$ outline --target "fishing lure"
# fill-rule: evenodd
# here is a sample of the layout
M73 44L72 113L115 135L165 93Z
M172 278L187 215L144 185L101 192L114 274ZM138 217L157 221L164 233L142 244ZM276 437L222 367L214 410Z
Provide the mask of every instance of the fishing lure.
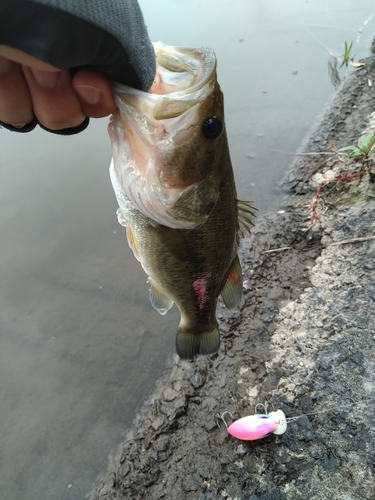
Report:
M292 417L286 418L284 412L281 410L274 411L267 413L267 403L263 404L260 403L255 406L255 413L258 407L263 407L265 412L240 418L229 425L224 418L228 414L233 421L233 416L229 411L225 411L220 415L216 415L223 420L229 434L234 437L243 440L255 440L264 438L272 433L276 435L281 435L286 432L288 423L294 422L303 417L316 415L333 411L337 411L337 406L331 407L319 412L306 413ZM354 402L346 408L350 408L365 404L371 403L375 400L368 399L362 401Z
M224 418L225 413L231 415L230 412L224 412L221 417L227 428L228 433L234 437L243 440L255 440L263 438L272 433L276 435L280 435L286 432L287 428L287 420L282 410L278 410L265 414L259 414L247 416L239 419L228 426Z

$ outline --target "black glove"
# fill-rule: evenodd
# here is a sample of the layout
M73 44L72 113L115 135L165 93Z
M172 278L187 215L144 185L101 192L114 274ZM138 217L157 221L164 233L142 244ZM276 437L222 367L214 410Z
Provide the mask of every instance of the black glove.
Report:
M145 27L142 14L136 0L92 0L88 1L66 0L0 0L0 44L7 45L27 53L62 70L69 69L73 72L89 67L103 74L109 79L146 91L151 87L155 73L155 55ZM0 122L2 126L19 132L32 130L38 121L31 123L20 130ZM75 133L87 127L88 119L80 127L56 132L65 134Z

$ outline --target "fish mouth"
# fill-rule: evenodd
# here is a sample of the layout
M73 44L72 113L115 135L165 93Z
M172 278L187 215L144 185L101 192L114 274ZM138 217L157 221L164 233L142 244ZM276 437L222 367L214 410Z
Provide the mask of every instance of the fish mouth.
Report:
M114 97L119 109L127 112L127 108L123 106L126 102L143 113L157 121L174 118L180 116L190 108L203 101L212 90L210 84L216 75L216 58L213 50L209 48L189 48L168 46L160 42L154 44L157 70L154 82L148 93L117 83L113 85Z
M217 86L216 77L216 58L212 49L171 47L158 42L154 44L157 66L157 71L155 80L149 92L145 92L115 83L113 87L114 99L118 108L111 118L108 128L113 150L113 158L110 169L111 180L120 206L124 197L130 200L136 208L146 216L163 225L178 229L190 229L202 224L207 218L207 208L215 205L218 193L211 189L209 195L212 199L204 199L201 211L199 201L192 210L181 210L185 200L189 200L189 192L194 197L196 193L202 190L199 186L205 182L203 176L192 176L187 180L178 174L178 162L171 166L166 159L178 148L182 151L189 148L192 140L200 131L200 112L202 104L211 96Z

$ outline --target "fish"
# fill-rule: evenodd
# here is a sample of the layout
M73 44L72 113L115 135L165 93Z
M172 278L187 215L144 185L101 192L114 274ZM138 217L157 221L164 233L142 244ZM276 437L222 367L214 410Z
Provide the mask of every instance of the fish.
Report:
M119 207L117 213L119 223L126 227L128 244L149 278L151 304L163 316L175 303L179 310L181 317L176 336L176 350L181 359L192 359L199 355L208 355L217 352L220 346L220 335L216 314L217 302L220 295L227 308L232 309L240 303L243 287L241 265L238 256L239 239L250 230L255 214L251 202L238 201L225 126L223 97L216 75L216 56L211 48L188 48L169 46L158 42L154 44L157 67L155 80L148 93L115 83L113 87L114 98L118 108L111 117L108 128L113 154L110 170L110 177Z

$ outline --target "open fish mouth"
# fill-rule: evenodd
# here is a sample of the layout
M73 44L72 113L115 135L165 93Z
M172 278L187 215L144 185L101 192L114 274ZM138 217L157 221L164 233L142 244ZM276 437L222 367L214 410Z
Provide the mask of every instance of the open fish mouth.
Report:
M119 84L113 84L114 96L118 109L112 117L108 128L113 150L113 158L110 169L111 180L120 208L125 210L126 201L130 200L135 207L147 217L167 227L178 229L190 229L198 226L205 222L218 197L218 179L208 165L195 166L194 161L194 151L202 148L202 124L207 118L207 103L213 102L215 94L219 91L216 79L216 60L214 52L208 48L193 49L167 46L159 42L154 44L157 66L157 71L154 83L148 93Z

